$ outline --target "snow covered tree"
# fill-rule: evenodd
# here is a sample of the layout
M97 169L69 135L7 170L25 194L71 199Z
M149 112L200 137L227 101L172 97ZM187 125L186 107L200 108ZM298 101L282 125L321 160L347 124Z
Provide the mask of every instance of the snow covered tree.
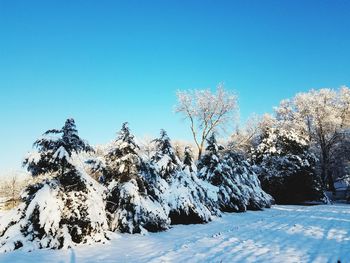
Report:
M69 160L73 153L78 153L82 151L93 151L93 149L84 141L78 135L74 119L67 119L62 129L54 129L46 131L43 135L43 137L35 141L34 145L38 150L29 154L24 160L23 164L32 175L35 176L41 174L50 173L59 171L62 176L65 172L65 168L73 168L69 161Z
M20 195L23 190L29 183L29 179L26 173L19 172L15 171L10 171L7 175L3 176L0 177L0 199L2 199L4 203L4 207L7 209L11 209L17 206L21 200Z
M259 138L260 134L263 134L267 127L271 127L276 120L269 114L265 114L260 116L254 114L247 120L243 127L238 127L232 135L231 135L229 148L233 149L233 148L245 154L249 154L251 148L256 146L259 142Z
M265 207L270 207L273 199L261 189L260 182L248 163L244 158L234 151L229 151L223 152L223 147L217 144L214 133L212 134L207 141L206 153L201 158L198 165L199 171L199 177L207 181L213 185L219 188L218 195L218 205L221 210L227 212L235 212L246 211L247 209L256 210L262 209Z
M276 110L277 119L282 123L284 129L294 128L300 134L307 137L311 144L313 151L318 158L319 173L324 183L329 190L334 190L334 172L339 167L338 156L349 156L348 147L343 147L344 143L348 143L349 139L349 135L348 131L350 127L350 89L344 86L338 90L327 89L313 90L304 93L300 93L290 100L283 100ZM344 160L346 163L348 160Z
M146 168L137 152L139 147L134 140L134 136L131 134L127 123L124 123L120 132L116 140L106 156L106 173L103 180L108 189L107 202L107 208L111 230L130 233L141 233L145 231L158 231L167 229L169 222L167 215L163 208L155 199L148 195L145 180L143 174Z
M105 158L97 156L87 159L86 162L89 173L95 180L103 183L103 182L105 179L104 175L108 173L107 168L105 161Z
M252 160L256 165L256 169L262 184L263 189L274 197L277 203L284 204L294 204L306 201L318 201L324 198L322 183L321 179L315 172L315 165L316 159L314 155L310 152L307 140L299 135L292 129L286 130L279 128L269 128L263 136L261 141L257 148L252 151Z
M11 211L3 217L0 223L0 251L9 251L20 248L30 251L34 249L45 248L51 248L55 249L66 248L82 243L104 242L106 238L106 232L108 227L103 196L103 187L93 180L82 168L77 155L73 155L85 150L91 150L88 145L79 138L73 119L69 119L61 130L51 130L45 133L45 138L40 139L34 144L39 148L35 158L27 158L26 163L33 176L44 175L44 179L27 187L21 197L23 201L16 210ZM57 138L47 137L51 133L63 135Z
M22 248L27 251L31 251L35 249L46 248L58 249L71 247L81 243L91 244L95 242L104 242L106 239L105 235L108 227L105 214L101 188L92 178L80 171L74 171L72 170L67 173L74 175L75 180L73 185L63 185L58 178L44 180L44 181L27 187L22 196L23 203L16 209L9 212L3 216L0 225L0 251L4 252Z
M192 151L190 147L188 146L186 146L184 152L183 169L184 170L188 169L190 173L191 172L194 172L196 170L196 166L194 164Z
M258 178L251 165L240 152L235 151L235 149L227 149L223 157L225 164L224 169L224 173L230 175L231 181L230 183L233 182L231 189L238 188L238 191L236 190L238 194L239 198L243 204L244 210L261 210L264 208L268 208L274 203L274 199L262 189L261 184Z
M170 138L168 136L165 130L161 130L160 137L154 140L156 146L156 150L154 155L152 156L151 161L158 167L157 171L160 176L164 179L169 181L174 175L177 171L181 162L175 152L171 144Z
M149 185L154 189L150 192L157 196L160 196L160 200L168 213L172 224L183 224L204 223L210 221L213 215L217 215L218 211L215 203L217 199L217 189L209 184L199 179L196 174L196 169L190 157L192 154L188 148L185 154L186 164L183 164L176 155L169 138L164 130L162 129L160 137L154 140L156 147L156 151L151 160L151 166L154 171L152 175L149 179Z
M139 148L134 139L134 136L130 132L128 125L128 123L124 123L120 131L116 140L112 145L111 149L110 149L105 157L108 171L104 180L108 182L115 179L116 175L118 176L120 181L128 181L130 177L137 175L141 165L142 165L140 157L138 155L137 151Z
M153 138L148 136L145 136L140 139L139 138L139 143L140 147L139 154L141 158L147 161L149 161L153 154L155 150L155 147L153 142Z
M223 178L222 175L222 166L223 164L219 155L219 150L223 150L223 146L219 145L216 140L214 133L212 133L210 137L207 139L207 143L206 152L199 161L198 167L200 171L200 178L201 178L217 186L221 184Z
M176 107L176 112L181 113L185 116L185 118L190 120L190 127L194 141L198 149L198 159L200 158L204 149L206 140L212 132L216 131L219 127L223 128L235 114L237 107L237 97L236 95L225 90L222 84L217 87L217 92L214 94L209 90L181 91L177 92L178 104Z

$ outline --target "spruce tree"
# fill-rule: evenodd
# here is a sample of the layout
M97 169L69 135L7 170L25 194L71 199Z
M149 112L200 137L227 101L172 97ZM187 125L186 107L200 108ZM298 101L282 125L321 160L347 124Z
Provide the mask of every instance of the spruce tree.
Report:
M274 197L277 203L284 204L295 204L307 201L325 201L324 196L321 178L316 174L315 169L316 159L309 149L308 141L298 134L293 129L287 130L279 128L269 128L263 136L259 144L252 152L252 161L256 166L256 170L259 176L263 189Z
M238 203L239 211L252 210L261 210L264 208L269 208L274 202L273 198L262 189L261 184L256 173L255 173L253 168L243 155L242 153L233 148L229 148L225 150L223 155L224 165L223 172L230 180L228 181L231 186L229 187L234 194L237 195L239 201Z
M216 186L220 185L221 184L223 179L222 174L222 165L223 165L220 159L220 155L219 151L224 149L223 148L223 147L217 143L216 138L214 133L212 133L210 137L207 140L207 145L205 151L205 153L199 161L198 167L201 172L200 173L200 178L201 178L211 183Z
M165 130L161 130L159 138L153 140L156 146L156 150L155 154L151 157L151 162L157 166L157 171L160 176L164 179L168 181L171 179L179 168L180 162L181 162L177 156L171 144L170 138L168 136Z
M158 196L161 196L162 204L168 212L172 224L185 224L202 223L210 221L213 215L219 214L214 204L216 200L216 188L209 185L197 178L195 166L192 162L192 154L187 147L185 157L186 164L182 163L176 155L169 138L164 130L161 130L160 137L154 140L156 147L156 151L151 159L151 165L154 171L150 184L154 189L150 192Z
M184 152L183 168L181 169L185 170L188 169L190 173L196 171L196 168L193 159L193 154L191 148L188 146L186 146Z
M133 177L137 176L140 170L142 163L141 159L138 155L139 146L135 143L134 136L130 132L128 125L128 123L124 123L112 147L105 157L108 169L105 180L108 182L114 179L118 179L118 181L129 181Z
M219 188L218 195L218 205L221 210L227 212L240 212L249 209L255 210L271 206L271 197L261 190L259 181L253 171L249 168L249 164L241 157L236 153L226 150L220 145L217 142L214 134L212 134L207 141L206 151L199 162L198 166L199 172L199 177L215 186Z
M83 151L93 151L93 149L83 140L78 136L78 131L77 131L74 119L67 119L64 126L60 129L54 129L46 131L41 138L34 142L34 147L36 147L37 151L32 153L24 160L23 164L32 175L35 176L41 174L50 173L59 171L61 176L65 173L65 169L70 169L72 166L69 160L73 153L79 153Z
M83 151L91 151L91 147L80 138L73 119L68 119L61 130L48 130L43 137L35 142L38 151L26 159L25 164L33 176L44 175L42 181L28 186L22 194L22 202L14 213L0 222L0 251L9 251L20 248L27 250L42 248L51 248L55 249L71 247L80 243L104 242L106 239L107 223L103 194L103 188L89 176L85 172L78 158L74 158L73 153L79 154ZM55 137L51 135L60 135Z
M134 136L131 134L127 123L124 123L113 146L106 156L106 168L107 172L103 181L107 186L108 190L107 201L107 210L109 214L110 230L131 233L140 233L146 230L151 232L163 230L168 228L168 218L163 208L155 199L148 195L145 183L144 174L144 165L137 152L139 148L134 139Z

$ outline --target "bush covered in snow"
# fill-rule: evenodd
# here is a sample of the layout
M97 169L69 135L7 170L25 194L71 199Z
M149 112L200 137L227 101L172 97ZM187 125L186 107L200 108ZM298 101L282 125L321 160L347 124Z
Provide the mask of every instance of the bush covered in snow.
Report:
M199 163L199 177L209 182L213 185L219 188L218 197L218 205L222 211L229 212L240 212L248 210L259 210L270 206L273 201L272 197L265 193L261 188L260 183L256 175L251 168L248 162L244 160L242 156L232 151L223 152L223 147L217 144L214 133L212 134L207 141L206 153L202 157Z
M292 130L286 130L274 128L269 128L263 136L261 141L252 153L252 160L256 166L255 168L261 181L263 189L274 197L277 203L284 204L294 204L306 201L321 201L324 197L321 179L315 172L315 167L316 159L314 155L310 153L308 144L306 140Z

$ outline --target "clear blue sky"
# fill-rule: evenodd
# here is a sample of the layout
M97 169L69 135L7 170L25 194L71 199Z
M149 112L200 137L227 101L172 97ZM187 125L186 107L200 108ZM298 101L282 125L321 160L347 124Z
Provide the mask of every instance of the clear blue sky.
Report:
M160 128L166 128L172 138L189 138L189 129L172 110L176 100L176 89L203 88L214 88L218 82L224 82L227 88L234 90L239 94L241 115L245 118L252 112L261 113L269 111L282 99L312 88L337 87L350 84L350 1L345 0L269 1L112 1L28 1L0 0L0 171L19 167L22 157L31 148L32 142L47 129L61 127L67 117L74 117L81 135L92 144L103 143L113 139L122 122L129 121L132 129L137 135L157 135Z

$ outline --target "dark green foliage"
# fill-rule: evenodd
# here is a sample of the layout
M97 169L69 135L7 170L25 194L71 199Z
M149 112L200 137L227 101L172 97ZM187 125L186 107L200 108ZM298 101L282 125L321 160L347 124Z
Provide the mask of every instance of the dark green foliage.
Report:
M82 151L93 151L93 149L84 141L80 138L73 119L67 119L62 129L56 130L58 129L49 130L43 134L43 137L35 141L34 145L37 149L37 153L32 154L24 160L23 165L26 166L28 171L34 176L51 172L59 172L64 175L65 169L71 169L74 167L70 164L69 160L73 152L78 153Z
M271 205L272 198L261 190L260 184L257 177L253 171L249 163L244 160L243 156L232 150L226 150L225 152L223 147L218 145L215 138L215 135L211 135L207 142L206 152L202 157L198 164L199 172L199 177L215 186L219 187L218 196L218 200L217 204L222 212L242 212L248 209L255 210L260 210Z
M102 181L108 184L108 183L114 179L118 180L121 182L126 182L132 177L136 176L139 172L142 165L142 161L137 152L139 148L134 139L134 136L130 132L128 125L128 123L124 123L112 147L105 157L106 161L106 167L103 167L104 175Z
M151 164L155 164L157 171L162 178L168 181L173 177L176 171L179 167L180 161L172 147L170 139L167 134L165 130L161 130L160 137L152 141L156 144L156 151L154 155L151 160Z
M185 225L192 224L201 224L206 222L200 217L193 209L189 209L191 210L186 213L182 210L174 210L170 211L169 216L171 219L171 223L172 225L183 224L187 224Z
M134 140L134 136L130 132L126 122L124 123L113 146L105 157L106 161L106 165L104 169L106 171L103 177L103 182L107 187L108 191L106 201L106 208L111 230L116 231L130 233L140 233L145 230L150 231L160 231L168 228L169 221L161 205L147 191L148 188L153 189L147 183L144 174L151 168L143 162L137 152L139 147Z
M198 166L198 171L202 170L200 177L205 180L216 186L218 186L222 184L224 179L222 175L222 163L220 159L220 155L219 150L223 150L223 147L220 145L218 145L214 134L211 134L207 141L207 145L205 154L202 157L199 161Z
M278 204L296 204L308 201L318 201L322 200L324 196L321 180L315 171L316 159L314 155L310 152L308 142L299 136L292 130L289 131L271 128L266 131L257 148L252 151L252 160L256 167L257 172L263 188L266 192L272 195Z
M185 148L184 155L183 166L183 170L187 167L189 168L190 172L193 172L193 164L194 166L193 159L193 155L191 150L190 147L186 146Z
M85 183L82 179L78 172L74 169L69 169L71 170L67 170L63 175L60 175L58 179L60 184L65 190L66 191L86 191L86 187Z

